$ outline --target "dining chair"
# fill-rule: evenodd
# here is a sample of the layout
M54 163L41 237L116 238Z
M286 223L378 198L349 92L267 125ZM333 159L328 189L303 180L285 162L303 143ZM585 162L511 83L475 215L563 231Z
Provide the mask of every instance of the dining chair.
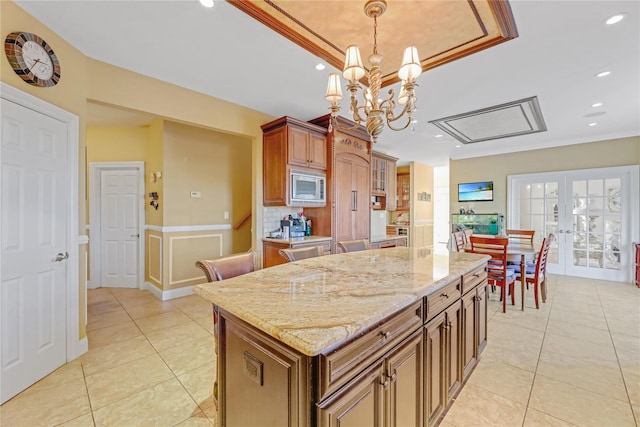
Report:
M291 262L324 255L324 246L308 246L309 247L279 249L279 254L283 256L287 262Z
M464 247L466 243L465 238L464 232L461 229L460 231L456 231L452 233L452 239L455 243L456 251L459 252L464 252Z
M487 277L489 285L501 287L501 300L503 303L503 312L506 312L506 297L510 292L512 305L515 305L514 284L516 276L512 268L507 265L507 247L509 243L509 239L504 237L484 237L476 235L470 235L471 252L488 255L492 258L488 261L487 268Z
M368 239L358 239L356 240L352 240L337 242L337 246L341 249L342 252L350 252L361 251L370 249L370 244Z
M538 254L534 272L529 274L528 268L524 275L527 285L531 284L533 286L535 305L536 303L536 309L539 309L539 290L542 290L543 302L546 302L546 269L548 256L551 244L552 235L543 239L542 245ZM516 280L522 281L522 274L518 272Z
M470 241L469 239L470 237L473 233L473 229L469 228L463 230L464 238L465 245L469 243Z
M519 229L507 229L506 232L507 237L512 241L517 242L533 244L534 237L535 233L535 230Z
M253 252L236 254L213 259L201 259L196 262L196 266L200 268L204 271L208 282L220 281L225 279L252 272L256 269L255 257Z

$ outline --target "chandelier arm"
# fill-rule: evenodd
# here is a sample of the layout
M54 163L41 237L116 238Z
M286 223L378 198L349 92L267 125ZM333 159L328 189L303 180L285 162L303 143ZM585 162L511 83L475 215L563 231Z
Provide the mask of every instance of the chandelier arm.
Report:
M411 122L412 119L411 114L412 113L411 108L407 102L404 108L399 115L395 116L393 115L393 111L387 109L386 116L386 121L389 128L395 131L403 130L407 128ZM407 120L404 126L397 128L391 125L392 123L404 117L408 112Z
M335 127L341 130L346 131L354 130L360 126L362 124L359 122L355 123L354 126L350 127L341 125L337 120L337 116L332 116L331 119L334 126Z

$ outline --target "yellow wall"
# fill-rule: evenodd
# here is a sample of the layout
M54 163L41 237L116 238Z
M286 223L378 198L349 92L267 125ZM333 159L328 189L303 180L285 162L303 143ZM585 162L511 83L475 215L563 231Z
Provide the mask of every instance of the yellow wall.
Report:
M78 235L85 235L85 207L82 202L85 198L85 122L87 78L86 73L86 58L83 54L39 22L33 18L12 2L6 1L0 1L0 27L2 31L2 38L13 31L23 31L35 33L48 42L53 48L61 63L61 79L55 87L43 88L35 87L25 83L21 78L16 75L3 54L4 59L0 60L0 80L3 82L79 116L78 179ZM86 336L85 325L86 321L85 316L86 247L79 247L79 298L78 305L80 318L78 335L80 339Z
M457 183L494 180L494 202L486 202L464 203L465 208L472 208L477 213L493 213L498 212L507 214L507 175L619 166L640 164L640 137L618 139L513 153L460 160L450 160L450 212L458 212L461 203L457 202L458 193L457 188Z
M411 184L411 197L410 208L411 228L410 235L411 245L416 247L433 246L433 221L434 213L433 206L434 184L434 178L433 167L416 162L410 162ZM426 193L432 197L430 201L420 200L419 193Z

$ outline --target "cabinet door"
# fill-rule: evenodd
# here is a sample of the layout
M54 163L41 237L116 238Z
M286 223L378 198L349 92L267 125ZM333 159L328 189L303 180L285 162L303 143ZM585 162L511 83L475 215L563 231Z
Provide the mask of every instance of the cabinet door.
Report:
M476 357L479 357L487 344L487 321L488 299L486 293L487 285L486 287L486 280L476 288L476 310L477 314L476 319L476 338L477 348Z
M411 194L410 193L410 174L397 174L397 205L396 210L409 210Z
M352 235L354 202L355 198L352 186L352 163L347 159L336 157L334 168L334 176L336 187L335 225L336 235L336 241L347 240L353 239Z
M445 366L446 316L444 312L429 321L425 327L424 348L424 385L425 401L424 413L425 424L429 426L433 426L446 406L445 399L444 378Z
M446 398L446 405L456 395L460 388L462 383L461 342L462 334L462 325L461 306L460 302L456 302L446 310L446 327L447 331L446 350Z
M293 128L295 127L288 127L288 164L306 167L308 166L308 160L309 156L308 152L309 138L309 131Z
M423 357L422 347L423 349L422 331L418 330L407 340L390 353L386 359L385 373L389 384L386 395L385 408L387 412L386 417L386 425L400 427L422 427L423 396L422 363Z
M355 192L355 210L353 213L353 224L352 239L369 239L370 229L370 215L369 164L363 160L361 161L354 161L353 178L353 188Z
M263 206L285 206L287 202L288 180L285 160L286 156L286 134L283 128L268 132L263 135Z
M355 380L344 387L327 401L318 405L319 421L319 427L383 427L384 388L382 371L384 362L380 361L369 368Z
M283 264L287 261L279 254L279 250L286 246L279 244L268 242L263 242L263 269L275 265Z
M327 146L326 137L322 135L311 133L310 135L308 155L309 157L309 167L322 170L326 170L327 166Z
M477 361L477 350L476 337L477 333L476 328L476 294L475 290L470 291L462 297L462 324L463 328L462 337L462 354L463 376L463 380L465 380L471 372Z
M396 171L397 169L395 161L387 160L387 168L386 175L387 173L386 204L386 210L396 210L397 203L396 202L397 194L396 196L397 178Z

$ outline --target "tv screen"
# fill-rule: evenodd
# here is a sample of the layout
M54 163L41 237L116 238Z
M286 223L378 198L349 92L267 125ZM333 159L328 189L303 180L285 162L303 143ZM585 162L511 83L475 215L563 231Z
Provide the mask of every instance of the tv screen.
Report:
M481 181L483 182L462 183L458 184L458 201L461 202L486 201L493 201L493 181Z

